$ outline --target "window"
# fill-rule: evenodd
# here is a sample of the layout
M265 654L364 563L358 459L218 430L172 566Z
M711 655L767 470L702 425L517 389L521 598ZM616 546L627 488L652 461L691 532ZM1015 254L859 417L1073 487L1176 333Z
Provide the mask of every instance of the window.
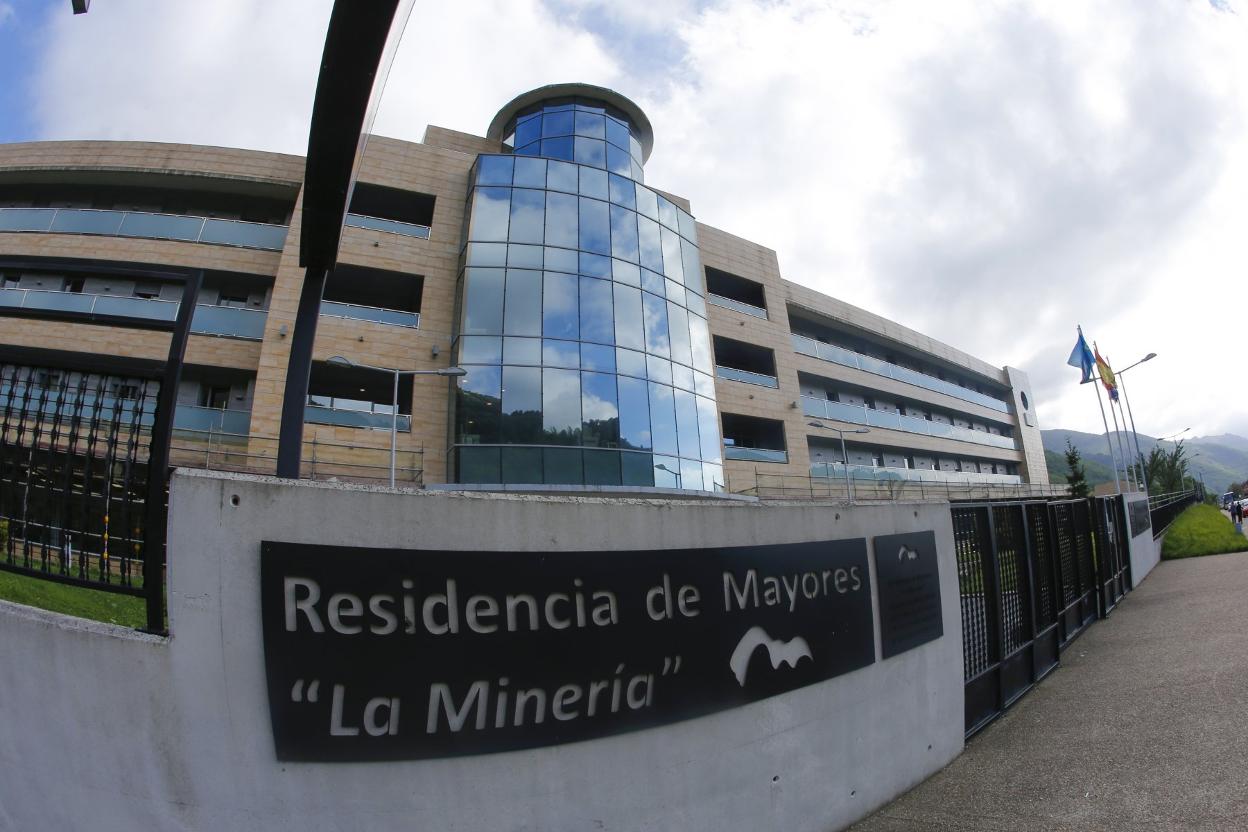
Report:
M230 400L230 387L225 385L203 385L199 393L199 406L215 409L227 410Z

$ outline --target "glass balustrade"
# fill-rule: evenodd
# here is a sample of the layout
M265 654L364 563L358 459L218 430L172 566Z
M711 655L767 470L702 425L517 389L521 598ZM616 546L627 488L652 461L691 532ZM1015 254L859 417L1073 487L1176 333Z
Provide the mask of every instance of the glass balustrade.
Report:
M405 236L427 239L430 237L430 230L428 226L374 217L358 214L347 214L345 223L347 226L399 234Z
M782 450L753 448L731 445L725 445L723 454L726 459L747 461L766 462L787 463L788 459L787 451Z
M717 365L716 373L720 378L772 388L778 388L778 379L773 376Z
M763 319L768 319L768 314L766 310L756 306L708 292L707 295L707 301L711 304Z
M964 484L993 484L1008 485L1019 484L1023 481L1019 475L900 468L880 466L867 466L850 464L848 468L850 477L856 482L871 481L879 482L898 481ZM812 463L810 469L812 477L839 480L844 480L846 466L838 461L831 463Z
M176 320L179 302L165 300L44 290L11 289L0 289L0 307L169 322ZM200 304L196 308L191 327L192 333L224 336L261 341L267 312L263 310Z
M420 313L411 312L335 302L329 301L322 301L320 312L322 316L349 318L369 321L383 324L413 328L419 328Z
M953 383L834 345L826 344L804 336L793 334L792 341L796 352L823 360L873 373L984 406L1002 413L1009 413L1009 406L1003 401L968 389Z
M309 423L360 428L390 430L392 426L392 417L390 413L339 407L325 406L309 402L305 408L305 422ZM397 431L402 432L410 432L410 416L400 414L397 420Z
M159 213L69 208L0 208L0 231L66 233L174 240L278 251L284 247L288 229L283 225Z
M804 415L925 435L955 439L966 442L1013 450L1017 447L1013 438L891 412L871 409L864 406L831 401L809 396L802 396L802 407Z
M250 421L250 411L212 408L183 404L178 404L175 410L174 429L242 435L249 435Z

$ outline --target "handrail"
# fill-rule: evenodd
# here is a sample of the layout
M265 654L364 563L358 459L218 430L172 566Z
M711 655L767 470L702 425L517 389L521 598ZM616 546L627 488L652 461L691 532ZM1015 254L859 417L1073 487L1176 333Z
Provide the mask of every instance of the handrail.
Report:
M895 413L891 411L877 411L862 405L831 401L803 395L803 415L900 431L910 433L950 439L1016 451L1018 446L1014 438L1001 435Z
M166 321L174 321L181 302L166 299L95 293L66 292L61 290L9 288L0 289L0 308L37 310L43 312L63 312L87 315L107 315L113 317ZM250 320L253 326L234 328L239 331L223 332L193 318L191 332L198 334L220 335L255 340L262 340L263 326L254 316L266 317L268 310L200 303L196 305L196 310L210 310L209 315L237 314L242 321ZM60 305L29 305L30 300L47 296L61 301ZM136 311L153 312L157 314L125 315L125 305L132 305ZM8 303L6 299L20 293L22 299L16 304ZM100 308L101 302L118 308L108 310Z
M28 232L65 233L175 240L272 251L280 251L284 246L289 226L201 216L122 210L85 208L0 207L0 232ZM243 230L243 237L224 233L230 229ZM164 228L151 227L153 220L163 224ZM32 221L47 216L47 222ZM22 217L31 218L30 222L20 222ZM63 216L68 221L59 223ZM127 228L128 219L132 227Z
M767 309L743 302L707 291L706 300L711 304L763 319L769 319Z
M429 239L431 232L431 226L351 212L346 215L345 224L350 227L369 229L423 239Z

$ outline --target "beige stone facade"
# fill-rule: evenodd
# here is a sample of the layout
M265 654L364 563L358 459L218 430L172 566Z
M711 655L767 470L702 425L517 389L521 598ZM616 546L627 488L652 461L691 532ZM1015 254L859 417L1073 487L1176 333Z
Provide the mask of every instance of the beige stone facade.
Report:
M186 355L189 378L246 378L249 437L218 453L250 454L253 470L264 470L275 452L289 350L304 273L299 261L301 157L222 148L130 142L77 141L0 145L0 264L11 273L83 262L210 270L262 293L264 318L261 338L193 333ZM700 223L697 228L703 265L760 286L765 318L710 301L711 335L759 348L772 356L774 386L716 378L719 413L781 423L785 461L729 459L724 460L729 490L754 489L761 474L808 477L814 448L823 449L836 434L810 425L803 389L885 400L902 409L1014 438L1009 448L873 425L855 446L910 466L952 464L1014 475L1030 483L1048 483L1039 434L1025 374L997 367L878 316L782 279L777 252ZM371 137L359 181L433 198L427 238L358 227L345 228L338 261L419 280L419 326L402 326L322 313L318 327L313 360L342 356L355 364L430 370L447 366L453 353L459 260L469 173L478 153L500 152L500 142L431 126L421 144ZM167 188L289 203L288 232L281 250L99 233L4 231L4 213L22 210L22 189ZM0 314L0 361L9 346L71 362L76 352L164 360L169 335L52 313ZM1003 411L956 395L800 353L794 347L793 317L829 335L843 335L933 373L944 372L1009 404ZM414 378L409 427L396 440L407 480L435 484L448 480L448 412L453 380L431 376ZM386 467L390 437L382 416L372 428L309 423L304 430L321 463L365 460L371 472ZM824 426L853 430L860 424L822 417ZM23 291L20 281L1 291Z

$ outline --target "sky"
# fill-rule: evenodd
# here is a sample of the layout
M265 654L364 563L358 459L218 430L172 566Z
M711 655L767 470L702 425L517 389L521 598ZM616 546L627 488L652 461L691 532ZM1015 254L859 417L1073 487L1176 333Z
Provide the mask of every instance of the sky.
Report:
M1124 379L1138 430L1151 436L1248 434L1248 402L1241 359L1248 337L1248 0L670 0L659 4L592 0L416 0L377 115L374 132L419 142L428 123L482 135L496 110L521 91L551 83L580 80L613 88L637 102L651 119L656 138L646 183L689 198L699 220L777 250L782 276L902 323L987 361L1028 372L1041 427L1102 432L1095 394L1066 363L1079 325L1118 369L1156 351L1157 359L1128 371ZM71 15L69 0L0 0L0 140L123 139L184 142L303 153L330 0L95 0L88 15Z

